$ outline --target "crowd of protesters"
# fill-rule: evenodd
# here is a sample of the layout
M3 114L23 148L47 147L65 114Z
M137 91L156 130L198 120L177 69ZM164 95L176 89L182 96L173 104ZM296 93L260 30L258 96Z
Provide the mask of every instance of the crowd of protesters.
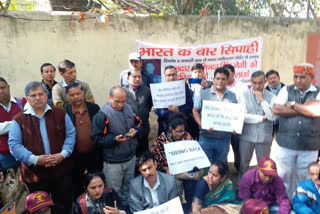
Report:
M279 72L272 70L266 73L260 70L252 73L250 87L235 78L236 69L230 64L217 68L214 73L213 81L206 80L204 67L200 62L191 66L192 76L185 78L185 104L181 106L170 105L166 108L153 108L150 87L154 81L151 73L141 71L143 65L141 57L138 53L130 53L129 58L130 68L120 73L120 86L115 86L110 89L108 102L100 108L95 99L88 83L77 79L76 65L69 60L63 60L58 65L59 74L64 78L60 83L55 81L56 66L46 62L40 68L42 81L32 81L25 85L24 98L13 97L10 92L10 85L4 77L0 77L0 164L2 172L0 180L0 192L11 191L4 188L10 173L18 175L13 181L22 183L28 194L25 203L25 213L52 213L56 214L83 213L94 214L103 213L112 214L137 212L153 208L179 196L184 213L243 213L247 214L262 213L320 213L320 167L317 161L320 148L320 88L312 84L315 75L314 66L307 63L293 65L293 84L286 86L280 82ZM211 129L202 129L202 107L205 100L245 105L246 112L242 132L227 132ZM206 169L196 169L173 176L170 172L164 148L165 144L185 140L197 140L212 165ZM158 116L158 136L149 147L148 137L150 131L149 116L150 110ZM229 169L227 159L231 143L234 154L234 165L238 175L237 183L232 183L228 176ZM163 82L178 81L178 72L174 66L167 66L164 71ZM255 150L258 166L252 170L248 168ZM270 157L272 142L274 148L274 161Z

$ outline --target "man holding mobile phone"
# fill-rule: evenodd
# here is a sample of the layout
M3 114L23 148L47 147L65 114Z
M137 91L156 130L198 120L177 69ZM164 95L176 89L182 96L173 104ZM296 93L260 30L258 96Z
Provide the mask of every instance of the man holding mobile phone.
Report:
M293 207L296 213L299 214L316 213L314 214L320 213L320 167L319 163L315 162L314 162L309 165L308 170L309 168L309 176L310 178L305 180L299 184L292 202Z

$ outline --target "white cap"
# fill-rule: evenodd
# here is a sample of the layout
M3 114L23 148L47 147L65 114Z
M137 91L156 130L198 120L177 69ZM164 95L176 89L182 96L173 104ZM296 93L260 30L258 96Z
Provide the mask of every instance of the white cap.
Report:
M134 53L130 53L129 57L129 61L132 60L136 60L141 61L141 55L139 53L133 52Z

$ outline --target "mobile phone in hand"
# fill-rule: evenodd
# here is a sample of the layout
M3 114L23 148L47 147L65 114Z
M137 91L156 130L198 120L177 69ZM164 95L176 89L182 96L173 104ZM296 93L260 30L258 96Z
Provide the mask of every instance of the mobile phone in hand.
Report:
M201 84L201 79L199 78L190 78L189 80L189 84Z

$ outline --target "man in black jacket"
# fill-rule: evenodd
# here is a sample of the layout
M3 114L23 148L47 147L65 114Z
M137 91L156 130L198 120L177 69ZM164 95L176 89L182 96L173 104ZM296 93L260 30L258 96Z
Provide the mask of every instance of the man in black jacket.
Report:
M72 174L73 182L73 196L75 201L80 194L84 193L83 184L84 174L85 170L91 171L92 170L102 170L103 166L102 157L102 152L101 156L91 139L91 135L92 127L91 122L94 115L99 111L100 107L96 104L85 101L84 97L84 93L82 88L80 84L76 83L73 83L66 87L66 93L68 97L70 104L65 105L64 107L71 119L76 129L76 143L74 151L72 157L74 161L74 165Z

